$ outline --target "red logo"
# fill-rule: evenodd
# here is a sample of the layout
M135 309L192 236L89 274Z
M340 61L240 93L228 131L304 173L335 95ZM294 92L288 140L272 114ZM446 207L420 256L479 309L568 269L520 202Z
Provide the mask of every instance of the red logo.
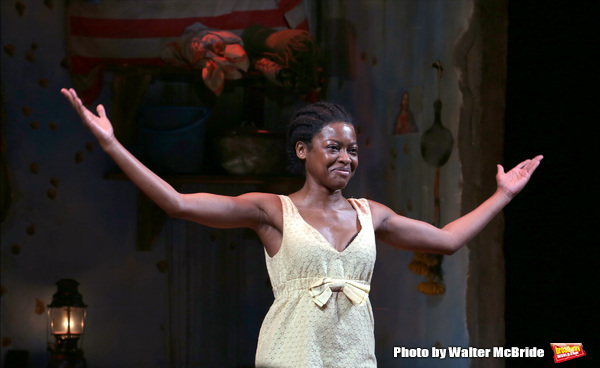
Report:
M554 359L555 363L558 363L577 358L582 357L586 355L581 343L551 343L552 350L554 351Z

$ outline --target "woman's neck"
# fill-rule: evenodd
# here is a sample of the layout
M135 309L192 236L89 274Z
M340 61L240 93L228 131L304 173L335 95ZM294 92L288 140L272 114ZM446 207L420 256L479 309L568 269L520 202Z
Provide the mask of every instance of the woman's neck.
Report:
M307 180L301 189L289 196L294 200L297 205L314 208L333 209L347 206L348 204L347 200L343 197L342 189L331 190L323 186L317 185L308 180Z

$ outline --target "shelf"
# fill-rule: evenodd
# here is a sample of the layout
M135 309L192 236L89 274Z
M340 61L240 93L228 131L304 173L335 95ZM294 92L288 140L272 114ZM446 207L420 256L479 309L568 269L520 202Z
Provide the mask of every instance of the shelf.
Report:
M186 184L212 184L235 185L255 185L267 192L272 192L279 191L288 193L300 189L304 181L304 177L278 176L242 176L220 175L169 175L161 178L175 187ZM137 228L136 249L140 251L150 251L168 217L165 212L161 209L144 194L138 190L137 205ZM124 173L111 173L104 176L105 180L126 181L131 181Z
M295 185L300 184L304 181L304 177L294 176L245 176L223 175L184 175L178 174L176 175L171 175L161 176L163 180L164 180L171 184L234 184L261 185L288 184ZM129 181L129 179L124 173L112 173L105 175L105 179L110 180L125 181Z

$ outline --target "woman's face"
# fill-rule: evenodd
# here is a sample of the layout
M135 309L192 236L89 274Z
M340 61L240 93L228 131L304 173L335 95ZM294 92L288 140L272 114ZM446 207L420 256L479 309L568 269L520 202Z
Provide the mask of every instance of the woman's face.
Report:
M358 147L356 135L354 128L351 124L340 122L335 122L327 125L313 138L311 148L301 142L296 145L298 157L305 162L306 175L315 179L332 190L343 189L353 175L358 165Z

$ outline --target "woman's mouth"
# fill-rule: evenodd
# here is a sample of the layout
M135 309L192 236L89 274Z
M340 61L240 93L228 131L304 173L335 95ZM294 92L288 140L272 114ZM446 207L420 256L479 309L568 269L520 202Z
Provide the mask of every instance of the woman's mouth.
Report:
M343 176L349 176L351 173L351 171L349 167L340 167L338 168L334 168L332 171Z

